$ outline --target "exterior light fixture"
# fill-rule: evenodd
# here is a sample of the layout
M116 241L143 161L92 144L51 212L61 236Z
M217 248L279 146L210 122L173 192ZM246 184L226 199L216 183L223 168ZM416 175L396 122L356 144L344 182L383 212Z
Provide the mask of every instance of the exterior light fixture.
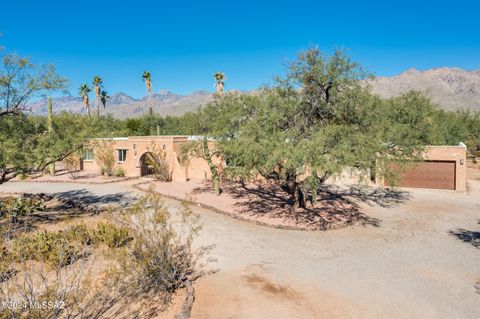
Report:
M464 159L461 159L460 161L460 165L464 165Z

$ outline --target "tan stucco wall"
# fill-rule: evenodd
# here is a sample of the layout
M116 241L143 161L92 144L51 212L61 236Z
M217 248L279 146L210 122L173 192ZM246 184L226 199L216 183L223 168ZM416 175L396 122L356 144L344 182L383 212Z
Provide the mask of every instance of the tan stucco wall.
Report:
M427 151L425 155L425 159L430 160L456 161L456 166L455 179L456 191L465 192L466 190L466 147L460 146L429 146Z
M176 181L184 181L191 178L198 179L211 178L211 174L206 160L199 158L190 158L187 165L182 165L180 162L181 145L188 142L188 136L136 136L134 137L107 139L100 139L92 140L92 144L107 142L114 150L114 154L117 159L114 170L118 167L123 167L126 176L131 177L140 176L141 172L140 161L141 156L155 148L160 150L169 166L172 179ZM93 173L99 173L101 169L95 159L95 148L93 148L94 152L94 159L90 161L83 160L83 167L85 171L89 171ZM124 162L118 162L118 149L124 149L128 151Z
M462 146L427 146L425 152L423 156L425 160L450 161L456 161L455 182L455 190L461 192L466 192L466 147ZM383 178L379 177L376 180L377 186L383 186L384 182Z

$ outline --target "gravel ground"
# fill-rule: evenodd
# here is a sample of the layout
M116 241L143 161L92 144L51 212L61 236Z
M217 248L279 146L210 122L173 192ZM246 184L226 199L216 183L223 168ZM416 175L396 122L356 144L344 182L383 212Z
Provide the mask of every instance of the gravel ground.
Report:
M193 207L201 216L204 227L197 245L216 245L210 255L217 260L208 267L219 271L196 282L196 297L192 318L480 318L480 295L474 285L480 279L480 250L477 244L480 236L480 180L470 180L469 193L463 194L447 191L410 189L403 202L389 205L380 205L363 201L359 203L362 212L381 221L379 226L358 226L326 232L307 232L272 229L243 222L197 207ZM138 193L130 187L131 183L99 185L21 183L7 183L0 186L0 192L60 192L106 203L118 201L125 205ZM167 198L166 203L175 211L179 204Z

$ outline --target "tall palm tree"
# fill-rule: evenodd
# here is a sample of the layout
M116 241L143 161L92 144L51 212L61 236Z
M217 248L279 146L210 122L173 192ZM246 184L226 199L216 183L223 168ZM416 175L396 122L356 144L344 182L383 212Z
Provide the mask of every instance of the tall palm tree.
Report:
M142 77L145 83L148 93L148 101L147 101L149 108L149 112L151 116L153 114L153 110L151 100L151 96L152 86L151 79L151 75L149 71L144 71Z
M96 101L97 117L101 116L100 115L100 99L101 89L103 82L103 80L98 76L94 76L93 78L93 82L94 92L96 97Z
M105 110L106 106L106 104L107 100L111 97L109 96L108 95L107 91L103 90L104 91L101 91L100 95L100 99Z
M84 105L86 109L88 116L90 116L89 98L88 94L91 90L89 86L86 84L82 84L79 90L79 95L82 97Z
M225 74L222 72L216 72L214 75L216 82L217 93L221 96L223 93L224 82L226 79Z

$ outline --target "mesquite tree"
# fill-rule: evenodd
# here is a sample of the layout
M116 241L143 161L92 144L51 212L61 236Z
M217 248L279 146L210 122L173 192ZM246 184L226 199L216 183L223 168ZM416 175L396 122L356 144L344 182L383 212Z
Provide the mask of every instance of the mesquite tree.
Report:
M35 97L40 97L51 91L64 89L66 84L66 80L58 75L53 65L48 65L36 66L31 63L29 59L20 57L14 54L7 54L1 57L2 63L0 66L0 117L11 115L18 115L26 111L28 102Z
M292 196L295 206L305 207L308 196L315 202L317 198L317 188L331 176L340 174L346 170L354 170L368 179L370 171L380 169L381 173L390 174L389 163L393 160L418 158L423 140L417 135L420 131L429 137L428 120L421 116L416 119L419 131L415 132L407 128L412 117L403 118L395 106L401 102L411 109L417 107L418 99L401 98L397 101L385 101L371 94L361 83L368 75L342 51L335 51L333 55L327 57L314 47L301 54L297 60L291 64L285 77L277 79L275 87L262 89L253 94L231 94L220 97L201 111L201 117L207 125L210 136L215 138L217 147L228 164L227 173L251 177L259 174L268 179L280 182Z

